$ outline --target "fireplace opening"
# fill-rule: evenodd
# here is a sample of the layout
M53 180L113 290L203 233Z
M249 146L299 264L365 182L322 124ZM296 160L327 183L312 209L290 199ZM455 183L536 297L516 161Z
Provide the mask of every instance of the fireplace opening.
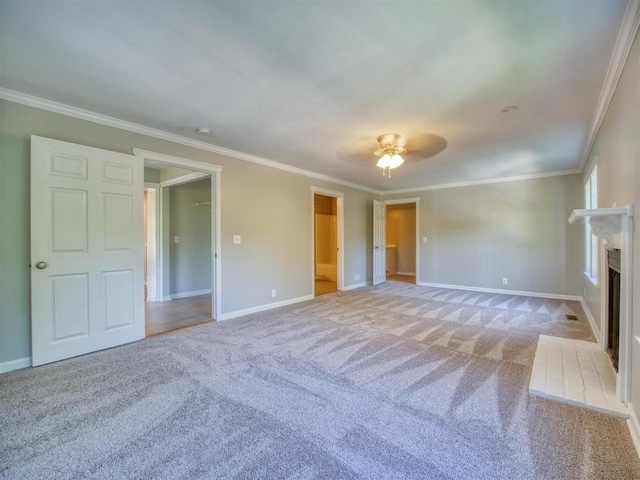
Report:
M610 249L607 254L608 274L608 325L607 352L611 359L614 369L618 372L620 323L620 281L621 259L621 250L617 249Z

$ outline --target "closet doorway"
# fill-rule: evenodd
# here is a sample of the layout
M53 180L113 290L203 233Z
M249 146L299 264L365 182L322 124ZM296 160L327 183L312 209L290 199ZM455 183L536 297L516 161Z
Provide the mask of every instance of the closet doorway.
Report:
M416 276L418 263L417 234L417 200L413 200L400 202L396 201L386 201L386 279L414 284L418 282Z
M330 293L342 289L342 206L343 194L339 192L334 192L313 188L312 192L313 220L313 288L314 296Z

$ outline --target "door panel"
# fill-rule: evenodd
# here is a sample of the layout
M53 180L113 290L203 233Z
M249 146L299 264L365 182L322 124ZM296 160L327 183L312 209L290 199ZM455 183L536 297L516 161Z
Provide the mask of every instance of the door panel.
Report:
M32 135L31 164L32 341L32 362L34 366L134 341L144 337L143 248L142 198L143 194L143 162L137 157L39 137Z
M386 280L386 244L385 240L386 234L386 207L384 203L379 201L374 200L373 204L373 285L378 285Z
M103 272L103 282L105 330L131 325L134 323L134 310L133 285L134 275L132 270L126 270L122 271Z
M53 188L51 190L51 206L52 246L53 252L87 252L87 227L88 223L87 214L87 191L83 190L57 189Z
M129 251L133 248L132 228L134 212L133 211L133 200L131 195L125 195L103 194L104 214L104 249L108 251L112 250Z
M89 301L88 294L88 274L75 274L73 275L63 275L51 277L52 305L53 341L67 340L76 337L89 335L88 310Z

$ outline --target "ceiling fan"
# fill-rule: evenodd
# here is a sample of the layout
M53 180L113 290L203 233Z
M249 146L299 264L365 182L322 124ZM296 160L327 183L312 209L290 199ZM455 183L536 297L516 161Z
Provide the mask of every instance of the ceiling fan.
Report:
M434 156L443 151L448 145L447 141L441 136L429 133L416 133L405 135L394 133L389 133L377 136L378 147L377 149L372 137L362 137L342 148L336 154L338 158L370 165L373 158L376 154L379 158L376 166L383 169L383 175L390 177L390 170L396 168L404 163L416 163Z

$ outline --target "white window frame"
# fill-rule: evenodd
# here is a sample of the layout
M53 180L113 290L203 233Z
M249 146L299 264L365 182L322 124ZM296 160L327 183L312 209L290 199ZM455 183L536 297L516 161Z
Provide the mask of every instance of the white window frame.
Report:
M585 230L585 269L584 274L594 285L598 286L598 268L600 243L598 237L592 234L588 224ZM585 183L584 188L585 209L594 209L598 208L597 204L598 188L598 168L596 163Z

